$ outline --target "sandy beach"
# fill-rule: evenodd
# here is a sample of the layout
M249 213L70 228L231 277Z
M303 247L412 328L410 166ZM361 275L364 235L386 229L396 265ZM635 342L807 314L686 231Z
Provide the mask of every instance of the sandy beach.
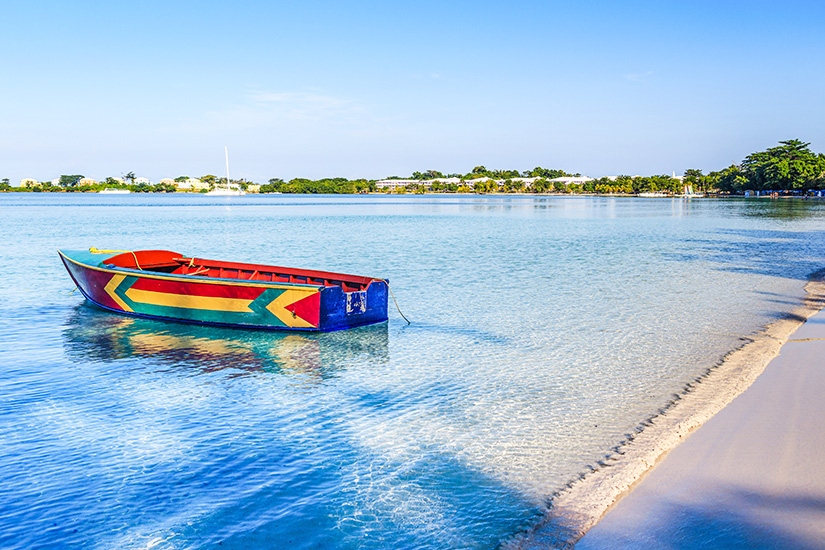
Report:
M821 310L791 336L753 385L666 456L579 541L576 550L632 548L735 548L813 549L825 546L825 451L825 312Z
M825 285L818 275L805 285L807 295L797 309L748 337L740 348L732 351L660 411L641 423L637 431L607 457L555 495L543 519L529 530L505 543L506 550L577 548L808 548L824 548L825 544L804 546L798 539L825 541L825 483L820 478L813 494L823 495L820 500L800 500L794 482L809 487L825 450L825 435L816 432L823 408L815 402L825 389L825 376L816 372L823 367L825 354ZM751 494L762 495L761 512L788 508L787 521L804 526L790 530L797 536L789 546L769 546L769 532L750 532L768 520L754 517ZM717 504L725 513L729 527L712 527ZM689 500L670 505L671 492ZM788 376L781 365L792 363L795 375ZM724 487L731 489L727 500L715 493ZM751 487L746 480L764 481L764 486ZM799 394L800 385L812 394ZM780 499L768 503L767 495ZM816 519L801 521L806 514ZM786 503L785 496L797 495ZM771 521L783 523L777 515Z

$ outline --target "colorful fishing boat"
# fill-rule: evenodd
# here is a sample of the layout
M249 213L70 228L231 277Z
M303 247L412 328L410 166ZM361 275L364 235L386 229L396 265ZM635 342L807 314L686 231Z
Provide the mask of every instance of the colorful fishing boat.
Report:
M385 279L319 271L201 259L166 250L123 251L92 249L85 251L57 250L71 277L86 299L103 309L136 316L204 324L270 329L309 331L330 331L387 321L388 285Z

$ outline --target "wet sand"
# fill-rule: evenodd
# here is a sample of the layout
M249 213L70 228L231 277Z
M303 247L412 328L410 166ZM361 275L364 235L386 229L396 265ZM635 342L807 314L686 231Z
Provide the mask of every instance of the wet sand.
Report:
M792 335L779 354L749 388L666 456L575 545L576 550L638 548L743 548L804 549L825 548L825 371L825 310L812 317Z
M817 375L825 366L825 336L825 285L820 274L805 286L807 295L798 309L743 340L745 344L730 353L645 422L609 456L554 495L543 518L531 528L501 545L506 550L549 549L576 549L625 548L825 548L825 477L816 466L825 466L825 408L820 408L813 395L825 403L825 374ZM776 546L769 537L775 531L746 533L745 523L754 522L754 528L764 523L747 512L756 500L760 510L790 509L787 520L803 524L789 546ZM783 364L789 360L794 370L772 367L770 376L760 377L769 365ZM717 501L725 512L718 525L713 523ZM820 536L817 546L804 546L800 538ZM821 487L810 493L798 492L795 485ZM764 480L766 486L757 488L747 484L750 479ZM717 492L726 486L731 490L727 501ZM717 417L719 413L738 401L744 403ZM802 396L799 385L814 392ZM802 521L798 518L809 515L819 520ZM759 379L758 389L744 393ZM754 426L763 426L761 431L750 433ZM768 542L755 544L752 536Z

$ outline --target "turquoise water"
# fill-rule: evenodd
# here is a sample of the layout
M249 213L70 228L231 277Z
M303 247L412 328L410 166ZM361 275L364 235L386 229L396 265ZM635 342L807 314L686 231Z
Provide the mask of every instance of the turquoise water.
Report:
M750 333L796 307L807 275L825 267L824 204L814 201L634 199L628 198L425 196L263 196L103 195L0 194L2 278L0 303L0 546L7 548L86 546L104 548L294 547L299 548L492 548L533 523L554 492L607 454L652 413ZM122 317L88 306L74 289L54 249L92 247L120 249L164 248L202 257L338 271L389 278L409 326L392 310L389 323L329 334L287 334L203 327Z

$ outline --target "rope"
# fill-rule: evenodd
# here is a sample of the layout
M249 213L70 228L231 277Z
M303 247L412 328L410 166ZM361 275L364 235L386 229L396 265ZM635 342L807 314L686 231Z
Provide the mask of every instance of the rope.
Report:
M388 280L384 279L381 280L387 284L387 285L394 302L399 313L405 321L409 324L411 324L411 323L401 311L390 285Z
M131 253L135 261L136 265L139 270L143 270L139 263L136 255L134 251L111 250L105 249L98 249L92 246L89 250L90 253L95 254L114 254Z

